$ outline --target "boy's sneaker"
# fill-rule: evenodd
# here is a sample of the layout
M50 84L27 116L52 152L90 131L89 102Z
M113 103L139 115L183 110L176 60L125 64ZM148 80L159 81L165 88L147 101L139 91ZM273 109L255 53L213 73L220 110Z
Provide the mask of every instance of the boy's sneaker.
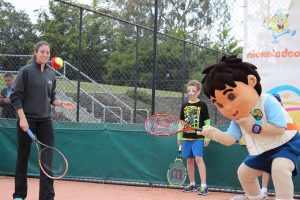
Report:
M201 195L205 195L204 196L208 195L208 188L206 187L201 187L200 190L201 191L197 194Z
M190 184L188 185L185 187L184 187L182 191L185 192L194 192L198 191L197 187L193 185Z

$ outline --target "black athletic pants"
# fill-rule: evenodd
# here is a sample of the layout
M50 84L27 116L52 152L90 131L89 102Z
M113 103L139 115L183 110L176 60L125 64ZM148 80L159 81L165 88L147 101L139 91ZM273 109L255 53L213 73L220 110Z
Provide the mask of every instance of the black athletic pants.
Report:
M28 163L32 141L28 134L22 131L19 125L19 119L17 122L17 140L18 144L17 151L17 159L15 173L15 192L12 197L16 198L18 197L24 199L25 199L27 195L27 175ZM36 134L38 140L46 145L53 146L54 142L54 134L52 120L45 121L28 121L30 130ZM42 171L40 171L40 181L39 196L39 200L54 200L55 195L53 185L53 180L44 175Z

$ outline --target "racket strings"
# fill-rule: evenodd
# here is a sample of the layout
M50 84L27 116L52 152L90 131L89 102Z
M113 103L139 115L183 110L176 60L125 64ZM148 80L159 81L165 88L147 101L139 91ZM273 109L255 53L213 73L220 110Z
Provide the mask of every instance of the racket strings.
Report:
M183 165L182 161L176 161L170 165L167 175L168 180L171 185L181 185L185 182L187 174L187 171L184 165Z
M145 125L146 132L147 131L152 132L158 134L168 134L176 132L184 127L182 125L177 119L167 116L156 116L150 119L149 119Z
M54 177L52 178L59 177L64 176L64 175L66 172L67 168L67 164L66 160L62 154L57 150L53 148L47 147L46 147L42 149L39 156L39 160L42 171L49 177Z

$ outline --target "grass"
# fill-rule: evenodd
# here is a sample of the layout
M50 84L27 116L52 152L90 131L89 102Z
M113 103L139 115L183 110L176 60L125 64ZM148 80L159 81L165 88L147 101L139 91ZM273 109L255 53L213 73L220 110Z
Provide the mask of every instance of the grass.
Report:
M96 84L88 82L80 82L80 87L84 90L89 93L107 93L107 91L117 94L125 94L129 91L134 89L134 87L122 86L111 85L103 84ZM57 88L65 92L72 93L77 93L77 81L72 81L72 83L69 82L61 79L57 79ZM179 97L183 96L181 92L176 92L160 90L156 90L155 92L157 97ZM144 88L138 88L138 92L142 93L146 93L150 95L151 97L152 93L152 89ZM3 78L0 77L0 88L4 88L5 87L5 83L3 79Z
M108 91L112 93L121 94L125 94L130 90L134 90L134 87L123 86L119 86L102 84L97 84L86 82L80 82L80 87L84 90L89 93L105 93ZM71 84L69 81L66 81L59 79L57 81L57 87L65 92L76 93L77 91L77 81L73 81ZM179 92L166 91L160 90L156 90L156 96L163 97L181 97L183 93ZM150 95L152 95L152 89L142 88L138 88L138 91L143 93L144 92Z

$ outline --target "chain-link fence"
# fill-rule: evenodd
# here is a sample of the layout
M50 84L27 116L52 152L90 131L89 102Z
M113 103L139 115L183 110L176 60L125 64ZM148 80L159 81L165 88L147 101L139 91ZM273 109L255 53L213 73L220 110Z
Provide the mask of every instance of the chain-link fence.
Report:
M70 1L49 1L49 6L43 10L35 9L36 23L29 18L34 14L26 11L18 11L10 3L0 0L1 7L0 14L8 17L5 26L1 29L0 66L3 73L10 71L16 72L25 65L33 49L34 44L41 40L45 40L51 44L51 57L58 56L64 59L64 67L56 72L58 80L58 98L70 100L79 105L78 109L74 111L65 111L53 107L54 119L62 121L94 122L129 123L140 123L153 113L166 113L178 115L183 101L186 99L185 92L185 85L189 79L202 80L201 70L210 64L215 63L226 50L218 42L218 35L222 23L231 18L213 17L218 13L212 7L219 10L228 8L232 1L223 1L219 0L203 1L200 6L203 13L199 11L193 21L186 22L191 16L185 19L185 29L173 27L173 31L159 31L168 25L168 20L162 21L158 20L159 29L157 35L157 41L154 41L154 30L147 27L146 18L147 12L139 18L133 20L121 18L115 10L107 8L77 4ZM207 98L201 97L209 106L211 119L216 124L224 124L228 122L221 116ZM202 28L195 32L193 24L202 23ZM167 15L160 12L157 18L167 18L172 12ZM210 14L204 13L203 9L207 9ZM150 18L149 22L153 22L153 14ZM0 82L3 89L6 83ZM128 6L133 1L126 1ZM227 4L218 5L219 1ZM153 48L158 49L155 54ZM135 8L143 9L143 6ZM173 25L177 21L173 19Z

